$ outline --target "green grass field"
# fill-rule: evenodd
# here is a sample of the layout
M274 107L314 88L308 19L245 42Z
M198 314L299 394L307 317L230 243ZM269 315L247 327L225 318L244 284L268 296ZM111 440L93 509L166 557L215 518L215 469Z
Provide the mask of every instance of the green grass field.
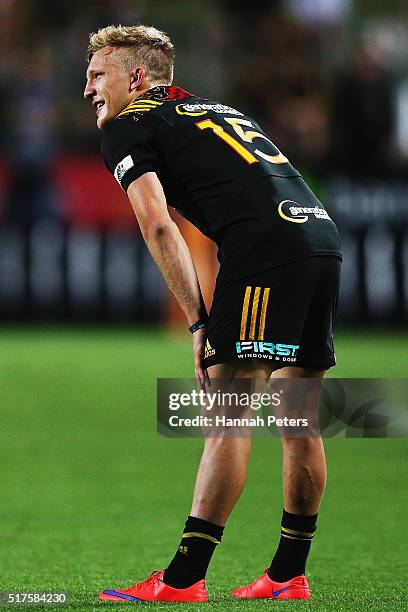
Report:
M155 403L156 377L192 377L190 338L132 330L27 330L18 328L0 331L2 345L0 374L2 394L1 442L0 563L0 591L63 591L71 593L70 610L121 609L121 604L99 604L96 595L103 588L126 587L158 568L165 567L175 550L189 506L194 478L202 444L199 440L165 439L156 434ZM257 578L269 563L277 542L281 510L280 451L277 439L255 439L247 487L228 524L222 544L216 552L208 576L210 602L206 604L140 604L146 608L181 610L261 610L274 607L287 610L352 611L369 610L400 611L408 608L406 524L408 501L408 440L331 439L326 441L329 469L329 480L308 570L314 598L306 602L235 602L229 595L232 588ZM337 333L338 366L334 373L340 377L408 377L408 347L403 332Z

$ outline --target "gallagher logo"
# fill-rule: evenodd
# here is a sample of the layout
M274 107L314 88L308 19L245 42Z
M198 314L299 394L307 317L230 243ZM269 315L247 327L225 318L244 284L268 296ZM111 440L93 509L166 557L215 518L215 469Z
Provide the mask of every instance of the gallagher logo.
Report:
M184 103L176 106L175 109L178 115L186 115L194 117L199 116L205 115L210 111L220 114L231 114L236 115L243 116L242 113L231 107L218 103L214 104L202 103Z
M175 107L177 114L182 115L186 115L195 117L200 116L207 114L208 110L207 108L203 108L203 105L199 104L180 104Z
M313 215L316 219L325 220L331 220L326 210L318 206L310 207L302 206L291 200L282 200L278 206L278 213L284 220L295 223L306 223L309 219L309 215Z

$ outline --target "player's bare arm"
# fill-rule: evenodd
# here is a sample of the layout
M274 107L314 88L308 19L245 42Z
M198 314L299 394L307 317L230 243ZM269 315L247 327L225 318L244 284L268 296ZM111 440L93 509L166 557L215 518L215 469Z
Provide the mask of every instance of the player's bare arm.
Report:
M154 172L147 172L139 178L131 183L127 191L128 196L138 221L144 239L151 254L162 273L169 288L175 296L180 306L183 310L190 326L199 321L204 321L208 318L195 268L189 249L175 222L171 218L168 211L166 200L160 181ZM205 371L203 365L204 347L206 330L202 328L193 333L196 377L201 380L205 380Z

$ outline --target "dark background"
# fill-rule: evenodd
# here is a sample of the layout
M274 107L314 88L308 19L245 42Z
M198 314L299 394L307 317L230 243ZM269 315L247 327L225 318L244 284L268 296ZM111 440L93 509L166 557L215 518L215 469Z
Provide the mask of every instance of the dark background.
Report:
M89 32L111 23L149 23L169 33L176 47L175 82L186 89L231 104L254 116L319 194L341 231L345 256L339 318L344 324L402 323L407 316L408 292L408 72L408 20L404 1L325 0L317 3L304 0L190 2L184 1L115 0L97 1L3 0L0 4L1 33L0 106L0 316L5 320L36 320L153 322L166 319L168 294L140 236L126 199L102 164L93 110L82 99L86 67L84 57Z

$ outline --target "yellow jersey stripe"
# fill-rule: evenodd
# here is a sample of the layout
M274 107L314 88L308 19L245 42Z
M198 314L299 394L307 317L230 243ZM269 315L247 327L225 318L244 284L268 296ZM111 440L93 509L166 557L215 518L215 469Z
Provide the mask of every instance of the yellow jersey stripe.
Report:
M118 116L139 110L147 111L157 107L163 104L163 102L159 102L154 100L136 100L128 105Z
M132 102L131 103L131 104L138 103L157 104L162 104L162 102L157 100L145 98L140 98L142 99L137 99Z
M139 106L133 108L127 109L124 111L123 112L125 113L141 111L149 111L153 109L154 107Z
M254 293L251 318L249 337L250 341L255 339L255 333L257 314L258 310L260 293L261 289L260 287L256 287Z
M140 104L151 106L157 106L162 104L162 102L149 100L138 100L131 102L127 107Z
M150 110L158 107L159 105L156 106L155 104L154 106L143 104L138 104L136 105L132 105L128 107L126 107L125 111L133 110L137 110L142 108L144 109L148 109Z
M151 110L154 108L156 108L156 106L152 106L143 104L139 104L137 105L132 105L130 106L125 108L123 112L131 110L146 109Z
M149 106L153 107L154 106L158 106L164 104L161 102L159 102L147 100L139 100L141 101L137 101L133 102L126 107L126 109L140 105Z
M136 112L136 109L132 109L134 110L124 111L122 111L118 116L118 117L130 114Z
M268 302L269 298L270 288L264 288L262 303L260 319L259 330L259 340L262 341L264 340L264 336L266 317Z
M241 322L240 336L240 340L245 340L248 314L249 304L252 288L251 286L247 286L246 289L243 304Z
M147 112L153 109L149 107L140 107L138 108L130 109L122 111L118 116L120 116L138 112Z

